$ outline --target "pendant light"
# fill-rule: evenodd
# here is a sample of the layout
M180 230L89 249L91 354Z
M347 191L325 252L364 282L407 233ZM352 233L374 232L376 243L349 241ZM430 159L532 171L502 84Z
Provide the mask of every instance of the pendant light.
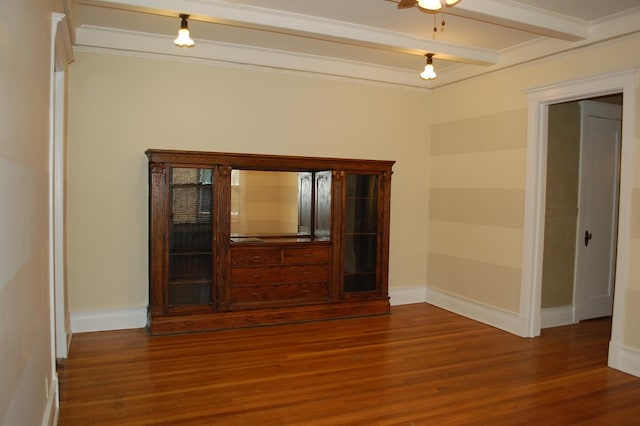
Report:
M432 58L434 55L433 53L427 53L426 55L427 59L426 64L424 70L420 75L421 78L427 80L435 79L437 75L435 72L433 65L433 61Z
M179 47L193 47L195 43L190 37L188 26L188 22L189 14L180 14L181 21L181 25L178 33L178 37L174 41L175 45Z

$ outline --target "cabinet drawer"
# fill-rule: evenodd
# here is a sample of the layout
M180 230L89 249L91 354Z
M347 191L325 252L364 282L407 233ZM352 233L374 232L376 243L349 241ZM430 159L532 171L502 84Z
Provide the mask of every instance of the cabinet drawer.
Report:
M302 266L237 268L232 268L231 273L231 285L255 284L290 283L319 281L328 280L329 276L329 269L327 265L300 265Z
M328 297L328 282L313 282L315 283L291 284L282 284L262 286L261 285L232 288L231 293L232 304L252 303L274 301L315 299Z
M279 247L266 248L262 247L258 248L250 247L234 247L231 251L231 266L255 266L280 265L282 260L281 255L281 251Z
M293 248L286 248L282 250L282 258L283 264L288 265L311 264L328 264L330 256L330 247L325 247Z

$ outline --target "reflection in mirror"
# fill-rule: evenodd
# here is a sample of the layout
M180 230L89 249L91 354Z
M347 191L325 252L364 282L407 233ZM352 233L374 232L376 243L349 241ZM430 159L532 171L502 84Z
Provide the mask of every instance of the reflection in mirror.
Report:
M268 171L233 169L231 176L231 237L234 242L261 242L268 239L294 239L300 241L308 241L314 239L329 240L329 229L318 229L318 225L331 223L328 216L330 212L330 185L322 189L329 192L322 195L324 209L320 212L317 205L317 185L314 185L315 175L325 174L324 180L330 179L330 172L318 172ZM322 214L322 220L318 221L318 214Z

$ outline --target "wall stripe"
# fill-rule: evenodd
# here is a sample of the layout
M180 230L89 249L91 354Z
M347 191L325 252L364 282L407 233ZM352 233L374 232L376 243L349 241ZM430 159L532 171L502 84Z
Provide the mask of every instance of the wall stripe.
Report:
M634 188L632 192L631 201L631 234L632 238L640 238L640 188Z
M480 262L493 264L517 269L521 268L521 250L523 235L520 229L490 226L475 225L436 221L429 221L429 250L439 254L464 258Z
M507 267L458 257L429 252L427 262L427 283L429 288L441 289L449 293L484 304L513 312L518 312L520 292L519 286L521 269Z
M636 307L640 305L640 289L627 288L625 296L625 315L627 316L626 320L627 324L640 324L640 310ZM640 333L626 333L622 344L635 348L640 348Z
M454 155L443 155L431 157L430 162L430 184L434 188L524 188L525 178L525 168L521 166L525 161L526 149L500 151L467 153Z
M526 148L527 109L520 109L491 115L452 121L433 125L432 131L431 156L480 152L522 149Z
M640 262L636 261L629 262L628 276L629 288L634 288L640 291ZM629 259L640 259L640 239L636 238L631 238L629 241Z
M524 189L472 189L463 188L457 189L435 189L430 190L429 219L443 221L522 229L523 225L524 205Z

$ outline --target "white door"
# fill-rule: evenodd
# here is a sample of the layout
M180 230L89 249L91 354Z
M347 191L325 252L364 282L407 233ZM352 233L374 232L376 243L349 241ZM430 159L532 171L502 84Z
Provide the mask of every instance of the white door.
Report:
M621 128L621 106L591 101L582 101L581 106L581 153L579 203L575 289L574 294L575 321L612 315L616 254Z

